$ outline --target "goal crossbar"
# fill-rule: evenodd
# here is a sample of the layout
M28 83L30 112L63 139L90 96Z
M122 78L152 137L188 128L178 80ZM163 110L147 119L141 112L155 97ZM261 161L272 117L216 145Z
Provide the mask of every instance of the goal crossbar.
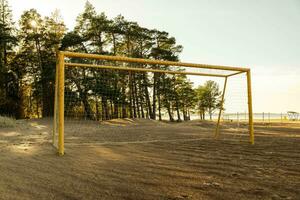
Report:
M194 75L203 76L220 77L226 77L226 75L218 74L201 73L195 72L178 71L164 70L155 69L137 68L128 67L116 66L112 66L96 65L92 64L74 63L65 63L65 66L72 67L86 67L93 68L106 69L119 70L126 71L130 71L149 72L164 73L173 74L177 74Z
M246 72L250 70L249 68L238 67L224 66L219 65L199 64L192 63L178 62L170 61L156 60L150 59L132 58L121 56L116 56L102 55L94 54L80 53L74 52L62 51L60 52L64 57L73 58L85 58L101 60L119 61L124 62L138 63L156 65L154 64L161 65L177 66L194 68L211 69L220 70L235 71Z
M168 61L157 60L125 57L121 56L113 56L93 54L72 52L62 51L57 52L56 78L55 85L54 119L53 132L53 144L55 144L55 135L58 128L58 144L57 146L59 155L64 155L64 104L65 70L66 67L86 67L103 69L107 69L129 71L150 72L172 74L180 74L204 76L224 78L224 85L221 98L221 103L215 133L215 138L219 137L220 120L224 102L224 97L228 78L239 74L246 73L247 81L248 114L249 132L249 140L251 144L254 144L254 135L253 118L252 101L251 78L250 68L237 67L191 63ZM118 66L99 65L93 64L65 62L65 58L72 58L91 59L107 61L115 61L129 63L137 63L151 65L158 65L173 66L193 68L206 69L218 71L222 73L210 73L211 72L204 73L179 70L177 71L148 68L142 68ZM231 72L224 74L223 72L225 71Z

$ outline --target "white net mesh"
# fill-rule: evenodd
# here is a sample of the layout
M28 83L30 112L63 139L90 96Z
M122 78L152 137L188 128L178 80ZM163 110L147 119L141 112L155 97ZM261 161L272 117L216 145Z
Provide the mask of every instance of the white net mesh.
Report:
M65 137L67 143L77 143L80 136L80 143L106 142L111 137L102 132L114 134L115 130L114 127L120 127L124 126L124 132L126 132L125 125L135 123L134 119L165 121L211 120L213 124L217 121L220 108L225 76L240 72L237 70L226 70L170 66L154 64L129 63L117 61L111 61L91 59L73 58L71 59L66 59L65 74L65 98L64 102L65 116ZM246 120L248 119L247 108L247 82L245 72L228 78L222 115L221 116L221 130L225 127L227 122L233 124L241 133L246 132ZM201 91L208 86L212 83L211 88L217 87L217 93L208 100L215 103L206 102L206 107L202 109L204 100L199 100ZM125 140L139 140L138 134L131 138L127 135ZM177 137L189 138L184 134ZM118 141L122 141L122 136L118 136ZM136 71L137 68L148 71ZM109 123L110 127L102 126ZM153 135L146 136L153 139ZM242 122L244 127L240 129ZM192 134L188 137L195 137ZM159 72L154 70L163 70Z

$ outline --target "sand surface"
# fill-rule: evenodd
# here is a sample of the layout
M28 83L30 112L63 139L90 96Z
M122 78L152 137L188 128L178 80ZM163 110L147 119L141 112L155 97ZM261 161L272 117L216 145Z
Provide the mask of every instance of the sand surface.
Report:
M67 121L65 137L66 154L62 157L57 156L56 151L51 144L51 136L52 122L50 119L28 120L18 121L16 128L0 128L0 199L116 199L164 199L168 200L201 199L300 199L300 123L274 123L267 125L260 123L255 125L256 139L255 146L248 143L247 127L242 124L238 127L233 123L222 124L222 133L219 140L213 140L214 123L194 121L179 123L168 123L146 120L114 120L100 123Z

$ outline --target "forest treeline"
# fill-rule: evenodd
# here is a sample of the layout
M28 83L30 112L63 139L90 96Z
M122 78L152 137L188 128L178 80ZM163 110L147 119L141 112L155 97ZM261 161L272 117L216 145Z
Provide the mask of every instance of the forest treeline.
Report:
M142 27L137 23L126 20L121 14L111 20L103 13L97 13L92 4L87 1L84 8L83 12L78 15L75 26L72 31L67 29L58 11L54 11L51 16L43 17L35 9L25 10L16 24L12 19L12 13L8 4L7 0L0 0L0 86L0 115L10 115L20 119L53 116L54 104L56 55L57 50L63 50L88 53L125 56L140 58L179 61L179 56L184 48L176 43L176 39L164 31ZM195 89L186 75L179 74L173 75L158 73L149 73L75 68L66 71L66 98L65 111L71 116L79 116L95 120L104 120L116 118L148 118L161 120L165 113L171 121L179 120L189 120L192 113L198 113L201 119L205 119L205 113L212 115L215 110L220 107L220 92L217 83L209 81ZM168 70L169 66L151 66L156 68ZM82 59L80 62L89 62Z

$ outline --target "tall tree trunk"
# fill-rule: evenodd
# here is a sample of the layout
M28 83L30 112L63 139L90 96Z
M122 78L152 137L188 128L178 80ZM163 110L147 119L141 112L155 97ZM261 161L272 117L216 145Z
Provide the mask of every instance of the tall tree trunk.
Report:
M137 97L139 98L137 98L139 110L139 117L145 118L144 110L143 106L144 102L144 96L142 88L141 79L141 75L138 80L138 88L136 88L137 93Z
M16 115L16 119L24 119L25 117L25 112L24 112L25 110L24 101L23 86L21 81L18 82L20 83L16 86L18 87L17 92L18 90L17 99L16 98L17 102L16 104L17 106L16 112L17 111Z
M158 107L159 117L159 121L163 120L162 119L161 108L161 98L159 92L157 96L158 100Z
M52 106L52 103L48 101L52 100L48 98L51 96L49 94L49 83L45 80L49 79L46 77L50 75L45 72L45 68L44 63L42 57L41 47L40 43L39 38L36 38L35 40L37 53L38 55L38 64L41 71L41 75L42 93L42 117L46 117L50 116L50 110ZM50 91L51 93L51 90Z
M157 73L154 73L153 88L153 94L152 99L153 97L152 102L152 114L151 119L155 120L156 118L156 100L157 90L156 92L157 88Z
M124 84L126 83L122 84L122 90L121 88L122 92L122 118L127 118L126 103L126 93Z
M148 89L148 82L146 76L145 72L144 74L143 72L144 86L144 91L145 89L144 93L145 91L146 104L148 108L147 111L147 117L150 118L151 118L152 114L153 116L152 112L151 105L150 97Z
M40 102L39 97L37 97L36 102L36 112L37 118L40 118L39 107L40 109ZM22 101L23 101L23 100L22 99Z
M140 118L141 118L140 107L140 103L139 99L138 90L136 78L135 77L134 86L134 92L136 107L137 117Z
M170 107L170 103L168 103L166 107L167 107L167 111L169 116L169 120L172 122L174 121L173 115Z
M160 95L161 91L161 82L160 80L161 76L158 76L157 81L157 99L158 107L159 121L163 120L162 119L161 110L161 93Z
M54 94L53 90L54 90L53 86L48 84L44 79L42 82L42 116L44 117L48 117L53 115L53 112L52 103L54 100Z
M113 97L114 110L113 117L114 118L118 118L119 116L118 117L119 113L119 101L118 97L114 96L116 97ZM118 72L117 76L118 76L116 80L115 79L114 87L114 91L117 91L118 90L119 76L120 75Z
M33 112L33 103L32 99L33 101L32 92L30 89L29 98L29 111L30 119Z
M132 75L131 86L132 103L133 111L133 117L136 118L137 118L137 111L136 98L135 83L136 85L135 80L135 73L133 72L134 73L130 75Z
M186 121L187 121L187 117L185 107L184 105L182 109L183 116L183 120Z
M144 118L145 118L144 107L143 108L144 102L142 98L140 102L140 106L141 110L140 108L141 112L141 117Z
M113 115L114 111L113 109L114 105L113 107L113 102L114 101L110 100L110 108L109 115L109 119L113 119Z
M85 114L87 118L91 120L95 120L95 117L93 112L88 101L87 96L85 93L81 93L80 96L81 99L84 106Z
M178 117L177 121L181 121L180 111L179 106L178 97L176 97L176 105L177 119Z
M108 120L109 118L109 108L108 104L107 100L108 101L106 97L103 96L102 99L102 110L103 120Z
M133 118L133 105L132 90L132 76L130 71L129 74L129 85L128 83L129 87L129 110L130 118Z
M188 109L187 112L188 120L191 120L190 109Z
M119 105L116 100L114 103L114 111L113 118L119 118Z
M91 120L95 120L95 117L91 107L88 101L86 92L82 89L80 84L76 81L76 76L73 80L73 81L75 84L78 90L81 102L83 103L85 112L85 117ZM103 102L102 103L103 105Z
M104 102L105 114L105 119L108 120L109 120L109 104L107 99L105 96L104 100L103 104Z
M4 43L3 51L3 55L4 67L6 71L7 69L7 45L5 41Z
M113 55L116 55L116 37L114 33L112 33L113 43Z

